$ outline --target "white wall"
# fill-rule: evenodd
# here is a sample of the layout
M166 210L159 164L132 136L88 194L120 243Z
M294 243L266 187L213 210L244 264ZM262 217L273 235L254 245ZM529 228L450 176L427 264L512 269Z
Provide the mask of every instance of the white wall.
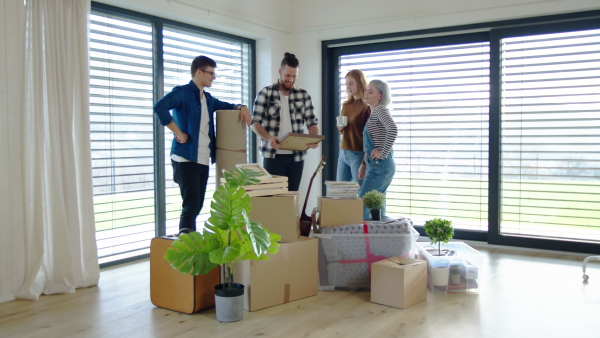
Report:
M297 55L301 63L298 85L308 90L312 97L319 117L321 113L321 41L325 40L423 29L564 13L600 9L599 0L506 0L502 1L484 0L424 0L418 1L396 0L304 0L300 1L272 0L103 0L99 2L250 38L257 40L257 88L261 88L274 82L277 78L277 69L284 53L288 51ZM14 152L15 144L21 140L21 126L17 123L20 103L15 99L20 77L16 72L20 59L19 31L0 30L0 45L4 46L0 54L0 140L2 144L0 151L0 247L0 301L12 298L23 272L21 267L12 263L20 254L18 242L23 214L19 183L21 179L20 154ZM305 172L301 189L305 190L320 157L319 151L310 151L305 164ZM3 20L7 21L18 17L22 10L18 5L22 0L3 1ZM321 191L318 183L311 192L308 210L312 210ZM328 159L329 165L334 165L336 159ZM305 199L301 196L301 206ZM332 115L338 112L325 112ZM315 181L320 183L320 176Z

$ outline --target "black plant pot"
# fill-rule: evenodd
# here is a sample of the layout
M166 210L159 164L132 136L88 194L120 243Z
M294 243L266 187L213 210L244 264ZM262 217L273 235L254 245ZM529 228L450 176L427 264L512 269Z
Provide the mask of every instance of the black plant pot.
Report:
M243 318L244 294L244 284L234 283L234 287L232 290L228 290L224 284L215 285L215 303L217 320L224 322L232 322L241 320Z
M381 209L376 209L374 210L370 210L371 218L373 221L377 221L381 220Z

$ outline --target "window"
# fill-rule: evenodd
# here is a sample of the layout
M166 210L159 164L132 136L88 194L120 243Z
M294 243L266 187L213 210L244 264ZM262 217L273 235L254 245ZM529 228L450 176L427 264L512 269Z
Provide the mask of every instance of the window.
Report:
M176 86L190 82L190 65L193 58L199 55L204 55L213 59L217 64L216 72L217 76L211 88L206 90L220 100L233 103L249 102L248 88L250 69L248 62L250 58L248 44L237 41L229 41L213 36L171 26L166 26L163 31L164 85L164 92L168 93ZM165 159L167 210L167 233L177 233L179 224L179 217L181 210L181 199L178 186L172 181L172 167L170 157L172 134L167 134L165 138ZM215 166L210 166L210 175L206 195L205 204L197 220L197 229L201 229L203 223L210 215L209 201L216 187L215 176Z
M150 23L131 19L125 20L107 15L92 14L90 28L90 92L91 138L96 236L100 263L147 253L148 242L155 232L154 212L153 117L152 27Z
M396 173L387 193L387 213L409 216L416 224L422 224L428 219L439 217L451 219L455 228L483 231L487 230L488 143L489 85L489 42L476 42L343 55L340 59L340 93L345 93L345 75L349 70L361 68L368 80L378 79L386 81L390 86L392 101L389 107L399 130L394 149Z
M254 42L250 40L95 3L92 10L90 29L90 100L94 198L98 252L101 265L111 265L124 260L131 260L147 254L150 240L158 234L172 234L177 232L181 203L179 188L172 180L170 154L172 134L157 122L153 113L153 104L172 88L190 82L190 63L197 55L205 55L216 60L218 77L208 91L220 100L248 105L254 88L250 85ZM209 209L206 201L198 220L198 229L207 217ZM213 166L208 188L215 188ZM212 194L211 190L207 192L207 202Z
M600 156L597 150L600 144L600 13L596 11L461 26L324 42L324 111L338 112L344 98L344 75L350 68L362 69L369 78L381 78L389 83L393 93L392 114L399 127L399 135L394 149L397 166L396 175L388 191L388 211L411 218L418 228L430 217L443 217L452 220L456 230L455 238L487 241L491 243L545 249L592 253L600 249ZM323 115L324 132L332 139L338 136L333 118ZM324 150L330 156L337 156L337 146ZM336 171L325 171L325 180L333 179Z
M584 30L580 31L501 38L502 114L502 164L501 217L500 230L503 235L600 242L600 154L598 150L600 141L600 30Z

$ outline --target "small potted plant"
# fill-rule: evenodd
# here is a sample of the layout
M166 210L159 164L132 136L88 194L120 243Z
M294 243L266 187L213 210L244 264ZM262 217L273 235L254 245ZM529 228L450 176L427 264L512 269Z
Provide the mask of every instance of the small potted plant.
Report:
M441 243L448 243L452 238L454 234L454 230L451 225L451 221L444 219L439 218L435 218L425 222L424 227L425 232L430 239L432 244L438 244L437 252L432 252L432 255L441 256L445 254L441 249Z
M250 198L247 193L241 186L258 183L258 173L244 168L236 168L224 173L225 183L214 192L209 218L202 233L196 232L180 235L166 252L165 257L172 267L183 273L192 275L205 274L222 264L224 274L223 283L215 286L215 297L217 320L228 322L241 320L243 315L243 301L244 286L234 282L234 270L241 261L250 259L259 260L269 259L268 255L278 252L280 236L270 232L262 227L259 223L251 221L248 216L251 209Z
M449 220L437 218L426 221L424 225L424 230L431 240L431 244L438 244L438 249L428 250L433 256L443 256L448 254L448 250L441 251L441 243L448 243L454 234L454 230ZM428 262L431 266L431 278L434 293L446 291L449 280L449 275L450 271L449 260L443 259L434 259L433 262Z
M372 190L362 195L363 202L366 208L370 210L372 220L381 220L381 210L385 203L385 194L380 192L376 190Z

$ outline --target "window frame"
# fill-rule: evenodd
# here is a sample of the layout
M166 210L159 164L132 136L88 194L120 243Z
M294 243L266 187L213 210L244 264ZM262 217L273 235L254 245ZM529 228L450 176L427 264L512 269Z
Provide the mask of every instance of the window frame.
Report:
M412 48L420 46L431 46L435 42L455 44L477 36L490 42L490 97L489 136L488 231L455 230L455 239L482 241L493 244L541 249L591 253L600 251L600 244L557 240L506 236L501 235L499 229L501 181L500 162L501 147L500 84L500 40L504 37L547 33L600 28L600 11L588 11L574 13L456 26L367 36L343 39L322 41L322 111L340 112L339 85L336 81L340 78L339 69L339 57L346 54L372 52L403 48ZM325 138L323 147L324 155L331 159L337 159L338 149L336 142L338 135L334 120L336 114L324 114L322 118ZM327 180L334 180L336 175L334 166L328 166L323 170L322 185ZM421 235L426 236L421 226L416 225L417 229Z
M191 31L221 39L237 41L248 45L249 50L247 63L249 67L248 80L244 96L248 98L248 102L243 103L249 106L256 94L255 80L256 75L256 44L255 40L235 35L155 16L92 1L91 7L92 13L97 12L150 22L153 29L153 50L152 54L153 88L153 102L156 102L165 95L164 86L164 68L162 36L163 28L167 26ZM159 122L155 116L153 122L154 192L155 236L166 236L166 222L165 171L164 164L166 159L164 154L165 134L164 128ZM101 268L107 267L148 258L150 254L145 254L100 264ZM257 157L255 149L256 139L253 133L249 133L248 140L248 155L251 161L255 162Z

